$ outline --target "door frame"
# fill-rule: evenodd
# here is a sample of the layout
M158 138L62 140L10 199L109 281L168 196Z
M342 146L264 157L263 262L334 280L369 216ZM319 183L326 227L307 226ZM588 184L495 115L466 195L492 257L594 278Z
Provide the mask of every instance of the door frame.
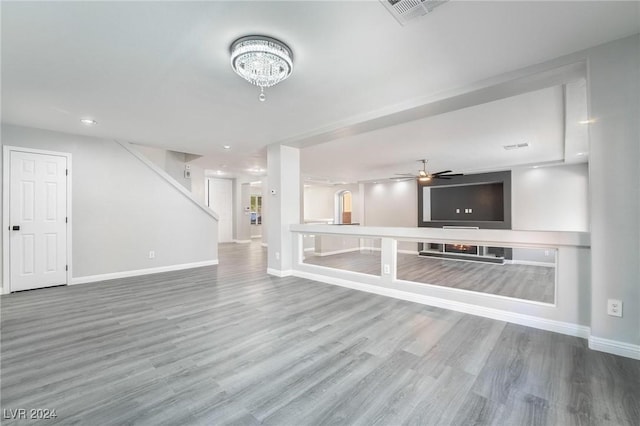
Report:
M66 157L68 174L66 180L66 208L67 212L66 235L66 252L68 268L66 272L66 284L70 285L72 276L72 184L72 154L70 153L4 145L3 150L2 210L2 277L1 294L7 294L11 292L10 256L10 234L9 230L10 224L9 216L10 212L10 180L11 152L19 152Z

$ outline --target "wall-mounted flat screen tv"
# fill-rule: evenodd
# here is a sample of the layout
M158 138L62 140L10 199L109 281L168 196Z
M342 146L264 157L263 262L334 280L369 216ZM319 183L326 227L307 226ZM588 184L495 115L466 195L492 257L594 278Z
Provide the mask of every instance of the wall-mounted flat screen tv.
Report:
M424 220L437 221L504 221L504 190L502 181L492 183L484 183L446 186L428 187L423 187L425 205L423 210Z
M511 229L511 171L500 171L476 174L467 174L446 180L437 179L426 183L418 183L418 226L438 228L445 227L468 227L484 229Z

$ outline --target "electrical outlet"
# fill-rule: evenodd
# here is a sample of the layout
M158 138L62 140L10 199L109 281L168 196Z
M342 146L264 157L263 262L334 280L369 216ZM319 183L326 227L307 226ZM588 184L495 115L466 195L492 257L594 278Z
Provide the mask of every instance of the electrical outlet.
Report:
M622 317L622 301L614 299L608 299L607 306L607 314L611 316Z
M390 265L388 264L384 264L383 268L384 272L384 274L390 274Z
M149 259L154 259L155 257L155 251L149 251Z

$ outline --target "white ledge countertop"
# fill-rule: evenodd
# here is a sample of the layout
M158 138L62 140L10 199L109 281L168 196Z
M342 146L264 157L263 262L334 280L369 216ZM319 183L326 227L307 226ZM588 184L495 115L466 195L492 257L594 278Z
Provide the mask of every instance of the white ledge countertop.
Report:
M361 226L338 226L323 224L290 224L290 231L298 233L339 235L359 237L390 238L412 241L478 243L478 245L514 245L547 247L554 246L590 247L590 233L586 232L560 231L536 231L485 229L451 229L419 227L412 228L406 227L383 227Z

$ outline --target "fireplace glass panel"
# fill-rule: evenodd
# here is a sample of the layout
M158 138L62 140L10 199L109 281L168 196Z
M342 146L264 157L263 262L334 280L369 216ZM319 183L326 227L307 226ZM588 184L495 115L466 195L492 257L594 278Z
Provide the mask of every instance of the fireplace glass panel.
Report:
M505 247L484 245L477 243L424 241L414 245L414 250L398 250L397 279L402 280L491 294L551 304L555 302L557 248L537 248ZM398 242L400 247L409 242Z

